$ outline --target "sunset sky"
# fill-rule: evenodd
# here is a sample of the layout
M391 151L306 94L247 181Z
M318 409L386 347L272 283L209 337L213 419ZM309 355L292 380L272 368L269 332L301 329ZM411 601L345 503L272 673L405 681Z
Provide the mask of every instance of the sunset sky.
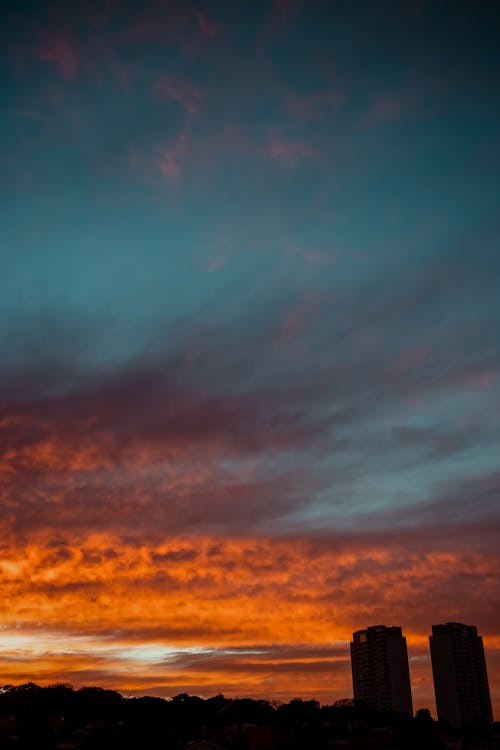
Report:
M432 624L454 620L476 625L484 638L494 712L500 720L500 165L498 10L497 2L354 2L331 0L100 0L35 2L10 0L1 9L0 180L0 683L55 682L111 687L128 695L223 694L277 699L316 698L325 704L352 695L348 642L354 630L374 624L401 625L408 641L414 705L435 711L428 641Z

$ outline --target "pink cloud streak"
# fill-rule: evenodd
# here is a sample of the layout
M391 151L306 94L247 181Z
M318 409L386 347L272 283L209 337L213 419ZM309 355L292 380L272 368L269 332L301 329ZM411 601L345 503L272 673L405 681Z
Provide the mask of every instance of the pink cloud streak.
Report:
M54 63L62 76L69 81L75 79L78 73L80 67L78 57L73 42L67 34L61 32L49 38L41 48L39 54L39 59L44 62L49 62Z

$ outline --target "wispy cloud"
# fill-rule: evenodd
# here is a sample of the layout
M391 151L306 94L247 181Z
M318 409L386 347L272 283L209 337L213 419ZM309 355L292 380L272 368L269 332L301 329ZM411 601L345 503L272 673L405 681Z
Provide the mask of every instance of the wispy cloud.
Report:
M318 155L316 149L309 144L301 141L295 141L273 136L270 140L267 150L268 155L271 160L281 163L290 168L295 168L304 160L314 159Z
M80 65L74 43L69 34L61 32L49 38L45 41L40 50L39 55L41 61L54 64L62 76L67 80L74 80L78 74Z

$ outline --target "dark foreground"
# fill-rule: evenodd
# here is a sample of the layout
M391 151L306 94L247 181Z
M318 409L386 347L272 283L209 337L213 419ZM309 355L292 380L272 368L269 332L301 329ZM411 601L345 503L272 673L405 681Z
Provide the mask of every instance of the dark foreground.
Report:
M351 700L340 701L331 706L320 706L317 701L294 700L279 705L262 700L225 698L222 694L207 699L181 694L169 700L153 697L126 698L114 691L93 687L74 690L68 685L60 684L44 688L30 683L18 686L6 686L0 690L0 749L39 750L325 750L339 748L347 750L438 750L500 750L500 725L489 728L475 727L457 731L438 725L426 710L421 710L411 719L354 705Z

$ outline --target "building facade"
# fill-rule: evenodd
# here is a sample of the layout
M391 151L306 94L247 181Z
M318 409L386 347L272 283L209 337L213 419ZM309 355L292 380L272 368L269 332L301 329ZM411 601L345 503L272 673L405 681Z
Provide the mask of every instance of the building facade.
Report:
M453 728L479 724L491 725L493 721L485 658L482 639L478 634L476 627L453 622L443 624L433 625L430 646L438 720L446 720Z
M406 640L403 636L401 627L389 627L378 625L355 632L350 646L354 699L377 709L386 709L410 715L413 714Z

